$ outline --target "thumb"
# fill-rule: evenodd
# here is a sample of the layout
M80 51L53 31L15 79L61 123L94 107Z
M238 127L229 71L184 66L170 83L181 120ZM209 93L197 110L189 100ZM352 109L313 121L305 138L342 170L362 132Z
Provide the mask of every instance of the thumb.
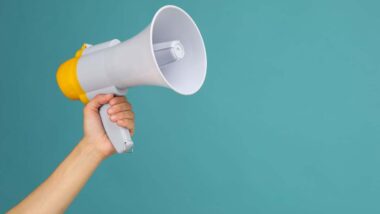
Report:
M86 111L95 111L97 112L99 108L103 105L107 103L112 99L114 95L112 94L98 94L86 105L85 110Z

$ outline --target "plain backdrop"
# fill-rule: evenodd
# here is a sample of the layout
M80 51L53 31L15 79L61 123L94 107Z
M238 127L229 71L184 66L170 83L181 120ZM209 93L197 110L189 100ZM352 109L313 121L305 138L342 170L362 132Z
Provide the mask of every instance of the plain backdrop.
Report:
M379 0L294 0L214 1L198 0L178 1L118 0L96 1L68 0L64 1L40 0L0 0L0 212L4 212L22 199L47 177L79 141L82 135L82 103L70 101L63 96L56 83L55 74L59 64L70 58L84 42L95 44L115 38L126 40L144 29L157 9L166 4L175 4L185 9L197 23L204 37L208 58L208 73L204 87L194 96L180 96L165 88L143 87L129 89L128 96L136 113L135 151L131 154L113 156L102 164L66 213L316 213L379 213L380 177L380 25Z

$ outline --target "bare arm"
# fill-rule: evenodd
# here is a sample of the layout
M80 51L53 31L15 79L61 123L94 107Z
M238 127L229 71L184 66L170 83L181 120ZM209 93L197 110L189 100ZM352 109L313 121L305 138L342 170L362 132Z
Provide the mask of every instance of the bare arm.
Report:
M85 135L81 141L49 177L36 189L16 206L9 211L9 213L63 213L71 203L75 197L83 187L92 174L102 161L115 152L113 147L103 129L98 112L99 107L109 102L111 106L109 110L110 118L120 126L129 128L132 135L134 131L134 116L130 104L126 101L124 97L114 97L111 95L99 95L86 105L84 112L84 131Z
M91 143L84 140L82 140L59 166L48 179L44 182L20 203L8 213L63 213L85 184L100 163L104 159L95 149Z

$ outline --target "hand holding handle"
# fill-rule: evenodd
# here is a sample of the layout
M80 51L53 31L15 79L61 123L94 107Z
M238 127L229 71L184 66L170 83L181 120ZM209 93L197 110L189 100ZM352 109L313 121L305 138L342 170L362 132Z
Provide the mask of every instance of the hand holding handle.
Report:
M122 153L132 151L133 147L133 142L131 138L129 130L125 128L119 126L115 123L111 121L107 112L107 111L110 106L109 104L104 104L100 109L100 115L102 122L104 128L109 139L118 153Z

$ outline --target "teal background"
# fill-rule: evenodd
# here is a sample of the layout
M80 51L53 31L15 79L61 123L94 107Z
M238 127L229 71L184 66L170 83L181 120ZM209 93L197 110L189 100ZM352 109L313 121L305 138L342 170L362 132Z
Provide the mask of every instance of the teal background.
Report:
M133 154L113 156L102 164L66 213L380 213L380 59L380 2L367 0L283 1L279 0L231 1L146 1L109 0L105 1L41 1L0 0L0 7L0 191L0 212L4 212L22 199L47 177L79 141L82 135L82 103L67 100L56 86L55 73L60 63L71 57L83 42L98 43L114 38L124 40L141 31L150 21L155 11L166 3L181 6L192 15L204 36L208 57L208 74L204 87L195 96L183 97L163 88L143 87L130 89L128 96L137 115L136 148Z

